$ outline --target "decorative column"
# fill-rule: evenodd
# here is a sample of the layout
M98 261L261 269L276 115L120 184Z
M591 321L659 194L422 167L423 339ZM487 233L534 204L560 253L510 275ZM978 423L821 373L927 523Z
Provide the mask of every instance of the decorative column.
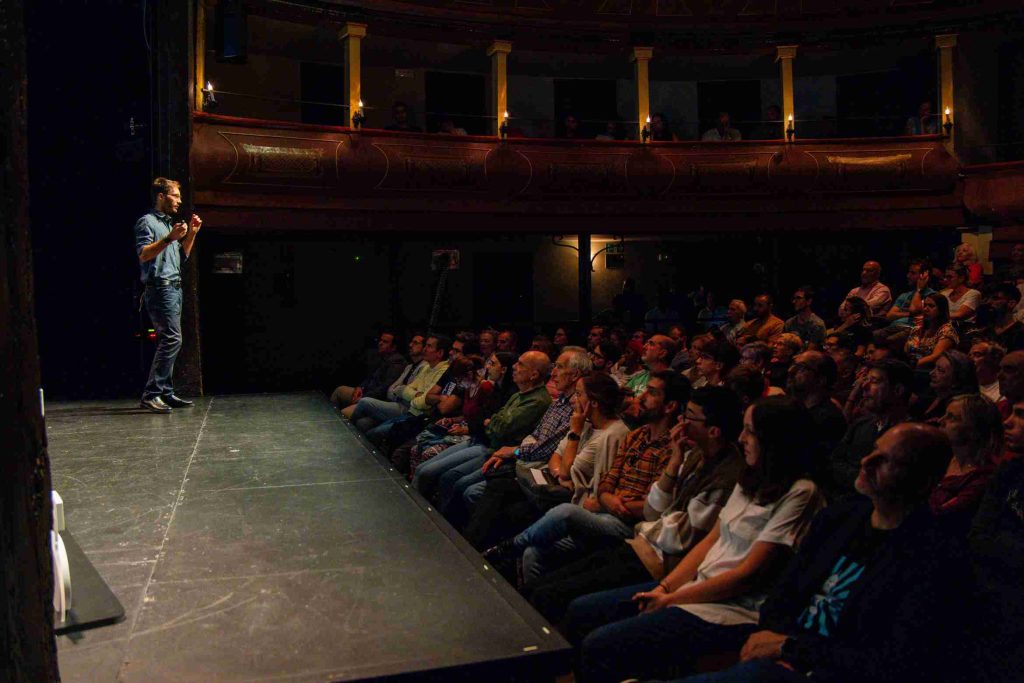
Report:
M366 37L367 29L365 24L348 22L339 34L345 55L344 90L348 107L347 113L344 117L351 127L353 114L360 110L361 92L361 40Z
M637 91L637 108L638 138L645 126L650 115L649 61L652 57L653 51L651 47L634 47L631 59L635 64L634 72Z
M591 251L592 237L590 232L580 232L578 236L578 315L580 326L588 330L592 320L592 274Z
M492 133L496 136L500 135L500 128L504 114L508 110L507 89L507 57L511 50L512 45L510 41L495 40L487 50L487 54L491 59L492 93L492 106L493 122Z
M787 45L785 46L777 46L777 57L776 61L780 63L780 76L782 92L782 113L783 117L781 134L785 136L791 120L795 123L794 92L792 63L797 51L798 45Z
M954 106L954 89L953 50L957 44L957 34L944 34L935 36L935 42L939 55L940 99L939 105L940 123L939 130L943 130L945 124L954 122L955 111ZM954 127L950 126L948 130L948 137L947 146L952 152L954 136Z
M206 45L206 0L196 0L194 63L195 76L194 83L194 100L193 111L199 112L203 111L203 90L206 84L205 67Z

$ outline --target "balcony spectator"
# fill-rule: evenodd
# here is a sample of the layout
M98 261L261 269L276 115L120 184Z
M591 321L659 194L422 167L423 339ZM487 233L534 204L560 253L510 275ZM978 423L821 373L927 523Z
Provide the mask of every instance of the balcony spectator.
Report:
M617 120L611 120L606 122L604 131L596 136L595 139L598 140L610 141L623 140L625 136L624 135L621 123Z
M932 112L932 105L930 101L922 101L919 106L917 116L913 116L907 119L905 130L905 135L916 135L937 134L939 131L939 121L937 116Z
M799 336L805 347L820 349L824 342L826 327L824 321L813 312L812 307L816 290L809 286L803 286L795 291L792 298L792 302L795 314L785 322L784 331L795 333Z
M850 290L846 297L858 297L864 299L870 309L870 316L884 316L890 309L892 305L892 296L889 287L880 282L881 266L877 261L868 261L864 263L860 276L861 285Z
M728 142L741 140L742 136L739 130L731 127L730 115L726 110L718 113L718 121L716 127L709 129L702 135L701 140L708 142Z
M579 139L581 134L578 117L571 113L566 113L559 122L558 131L558 137L565 139Z
M770 140L782 139L784 135L782 110L778 105L773 104L767 107L764 115L764 119L758 126L751 138L753 139Z
M662 112L651 114L651 122L650 131L652 140L660 142L665 141L678 141L678 137L673 131L668 117Z
M960 264L953 264L946 269L944 283L946 288L939 292L949 300L950 320L973 321L980 306L982 297L979 291L968 287L969 274L967 268Z
M413 124L411 120L411 116L408 105L404 102L400 101L396 101L393 105L392 110L393 122L386 126L385 130L391 131L412 132L422 132L422 128Z
M466 136L467 134L466 130L461 127L457 127L454 122L450 117L446 117L441 120L439 126L438 133L443 134L459 136Z

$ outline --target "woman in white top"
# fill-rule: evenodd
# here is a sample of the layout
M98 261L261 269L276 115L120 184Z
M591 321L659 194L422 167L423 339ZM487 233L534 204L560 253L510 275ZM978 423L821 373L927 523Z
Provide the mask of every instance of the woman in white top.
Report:
M967 284L969 276L967 268L960 264L954 264L946 269L944 281L947 288L939 292L949 300L950 319L973 321L981 303L982 295L978 290L969 288Z
M810 417L803 405L787 397L767 397L747 409L740 441L748 465L721 513L718 526L696 545L662 582L643 584L585 596L571 603L566 617L569 640L580 649L577 680L588 682L617 681L632 677L644 679L693 674L697 658L711 653L738 652L749 635L757 628L758 610L777 571L784 566L825 500L815 484L803 476L810 468L808 429Z

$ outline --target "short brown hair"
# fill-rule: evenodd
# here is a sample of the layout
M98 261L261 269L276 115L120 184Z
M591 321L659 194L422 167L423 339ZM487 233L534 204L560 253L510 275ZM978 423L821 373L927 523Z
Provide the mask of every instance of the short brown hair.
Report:
M180 184L178 181L169 179L162 177L158 177L153 180L151 187L151 199L155 202L156 198L158 194L168 194L171 189L178 188L180 192Z

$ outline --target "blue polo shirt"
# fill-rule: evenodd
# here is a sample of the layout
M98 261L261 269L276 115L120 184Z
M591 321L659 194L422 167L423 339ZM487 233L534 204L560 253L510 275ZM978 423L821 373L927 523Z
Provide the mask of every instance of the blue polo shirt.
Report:
M169 244L155 259L140 264L141 270L141 280L144 284L154 279L180 280L181 274L180 266L185 257L180 241ZM172 226L171 216L154 210L139 218L135 225L135 242L137 255L141 254L142 249L152 243L162 240L171 232Z

